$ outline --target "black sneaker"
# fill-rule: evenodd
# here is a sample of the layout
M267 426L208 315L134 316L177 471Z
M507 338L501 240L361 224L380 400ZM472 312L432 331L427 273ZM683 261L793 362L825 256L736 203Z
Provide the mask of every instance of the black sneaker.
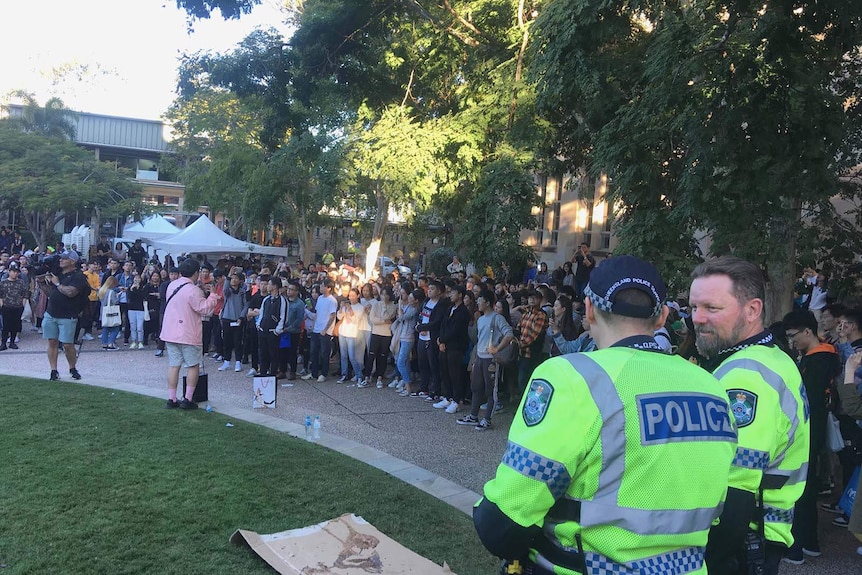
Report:
M198 409L198 404L185 398L184 398L179 402L178 407L183 410L193 410Z
M51 370L50 376L49 379L51 381L56 381L60 380L60 376L58 371L56 370Z
M479 422L478 417L468 414L456 420L456 423L460 425L471 425L476 426Z
M0 344L0 351L4 351L8 349L6 344L4 343L2 344Z
M70 371L71 377L75 380L79 380L83 377L81 375L76 368L71 368Z
M842 528L847 528L849 524L848 520L844 514L833 519L832 524L834 526Z
M845 514L843 510L835 504L825 503L820 503L819 508L824 511L835 514L841 515Z
M473 428L478 431L483 431L488 430L492 428L491 422L484 418Z
M164 350L159 350L155 353L155 357L162 357L164 354Z
M18 345L16 343L12 342L8 346L10 350L11 349L15 350L19 349Z
M165 409L171 410L172 409L177 409L179 406L179 402L175 400L168 400L166 404Z

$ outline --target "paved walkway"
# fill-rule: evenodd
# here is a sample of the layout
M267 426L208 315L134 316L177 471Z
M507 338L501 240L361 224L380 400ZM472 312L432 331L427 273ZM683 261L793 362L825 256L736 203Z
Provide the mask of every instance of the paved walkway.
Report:
M391 388L382 390L335 384L334 376L321 384L299 381L288 387L278 386L277 409L251 410L252 380L241 373L216 371L220 364L208 359L210 406L235 420L253 423L303 438L305 414L321 415L323 435L320 444L380 469L446 502L469 515L485 481L492 477L505 449L507 432L512 419L512 408L494 417L494 429L483 432L455 424L456 415L445 414L419 399L399 397ZM98 340L84 343L78 367L84 378L79 382L166 399L166 359L154 357L154 349L104 352ZM831 526L832 515L821 513L819 528L823 555L798 566L783 564L780 573L792 575L854 575L862 573L862 558L854 553L859 544L847 530ZM48 369L44 342L25 322L20 349L0 352L0 373L48 379ZM63 381L72 381L68 374L61 355L60 370Z

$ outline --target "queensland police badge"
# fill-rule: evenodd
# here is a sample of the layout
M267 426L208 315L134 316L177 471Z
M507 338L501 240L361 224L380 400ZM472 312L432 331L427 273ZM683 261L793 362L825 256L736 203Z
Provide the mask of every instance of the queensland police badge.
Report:
M738 429L747 426L754 420L756 413L757 395L749 391L740 389L731 389L727 391L730 404L730 410L733 415Z
M554 390L551 384L545 380L539 379L533 379L526 397L522 411L523 418L527 426L534 426L542 421L552 398Z

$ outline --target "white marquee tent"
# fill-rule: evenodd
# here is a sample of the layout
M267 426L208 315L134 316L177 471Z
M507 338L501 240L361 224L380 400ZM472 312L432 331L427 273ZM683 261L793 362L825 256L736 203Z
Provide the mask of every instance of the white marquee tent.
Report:
M157 240L166 238L175 235L181 231L181 230L168 221L160 214L155 214L140 221L125 225L123 231L123 238L133 240L141 239L149 244Z
M175 257L182 254L244 254L253 253L280 256L287 256L287 248L264 246L236 239L221 230L211 222L206 215L202 215L193 223L175 235L151 242L152 247Z

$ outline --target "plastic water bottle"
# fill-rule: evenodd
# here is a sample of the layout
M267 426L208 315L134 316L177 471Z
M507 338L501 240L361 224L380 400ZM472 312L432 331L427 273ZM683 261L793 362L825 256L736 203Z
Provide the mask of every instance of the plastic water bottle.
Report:
M211 413L213 410L210 404L207 404L205 409L207 413Z
M310 415L305 415L305 439L311 441L312 439L312 421Z
M313 428L313 439L318 441L321 437L321 424L319 415L315 415L314 419Z

